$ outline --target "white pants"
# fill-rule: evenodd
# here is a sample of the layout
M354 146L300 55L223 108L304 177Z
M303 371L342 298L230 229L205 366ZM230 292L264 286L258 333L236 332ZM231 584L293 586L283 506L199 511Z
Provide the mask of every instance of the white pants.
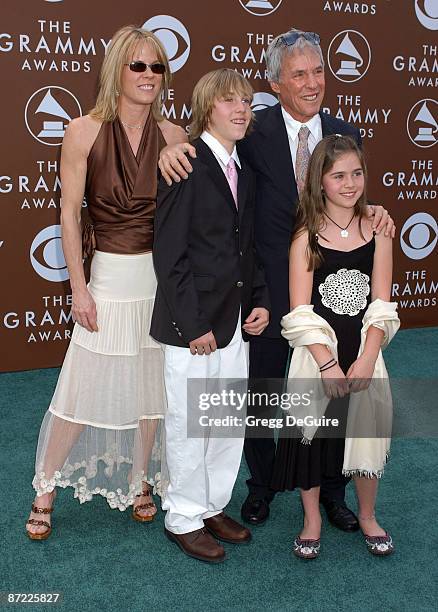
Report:
M166 454L169 473L169 485L162 509L166 510L165 525L170 532L181 534L192 532L204 526L203 520L220 513L230 500L240 465L244 441L243 432L241 437L231 438L187 438L187 379L193 378L202 379L231 378L246 379L248 375L248 354L241 332L240 316L232 341L225 348L219 349L209 355L192 355L188 348L165 345L165 379L168 407L165 417L166 443Z

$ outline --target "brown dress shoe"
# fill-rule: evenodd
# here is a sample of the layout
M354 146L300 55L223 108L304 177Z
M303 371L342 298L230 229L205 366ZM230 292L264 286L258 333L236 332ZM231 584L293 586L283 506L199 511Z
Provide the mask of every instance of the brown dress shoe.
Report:
M207 519L204 519L204 523L206 527L215 537L224 542L236 544L248 543L251 539L251 532L246 528L230 517L223 512Z
M212 563L219 563L225 560L225 549L209 534L205 528L200 529L184 534L175 534L169 531L165 527L164 531L168 539L176 543L185 554L201 561Z

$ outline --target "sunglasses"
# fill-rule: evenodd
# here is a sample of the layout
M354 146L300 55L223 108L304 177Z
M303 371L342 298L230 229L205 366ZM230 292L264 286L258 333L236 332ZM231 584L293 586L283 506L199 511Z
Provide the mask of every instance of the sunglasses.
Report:
M288 46L294 45L299 38L303 38L307 41L315 45L319 45L320 41L319 35L313 32L290 32L280 37L279 41Z
M166 68L164 64L156 62L156 63L149 64L142 61L133 61L123 65L128 66L131 71L139 73L145 72L150 67L151 72L155 74L159 74L161 75L165 73Z

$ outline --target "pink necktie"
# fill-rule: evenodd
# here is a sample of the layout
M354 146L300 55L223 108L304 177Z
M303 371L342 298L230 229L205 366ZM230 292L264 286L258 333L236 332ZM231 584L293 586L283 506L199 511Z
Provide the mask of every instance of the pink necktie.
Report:
M310 156L310 152L308 148L308 139L311 131L306 126L302 125L297 136L299 140L297 149L295 169L296 178L296 182L298 190L298 194L300 195L305 183Z
M234 159L230 158L228 163L226 167L226 176L237 208L238 207L237 194L237 186L238 176L236 168Z

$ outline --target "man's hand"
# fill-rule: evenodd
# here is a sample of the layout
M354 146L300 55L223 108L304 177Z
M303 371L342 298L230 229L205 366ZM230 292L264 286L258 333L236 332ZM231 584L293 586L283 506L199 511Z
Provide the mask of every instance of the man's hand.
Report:
M79 293L73 293L72 298L72 319L90 332L98 332L96 305L87 288Z
M208 355L212 352L214 352L217 348L216 340L212 331L209 332L196 339L193 340L189 343L190 351L193 355Z
M196 158L196 150L194 146L188 143L177 143L179 144L170 145L163 148L160 154L158 164L163 177L168 185L171 186L173 181L180 182L181 178L186 179L188 178L188 173L192 172L192 167L186 155L187 152L192 158Z
M384 235L393 237L394 239L396 230L393 219L390 216L387 210L380 205L370 205L366 207L368 216L373 218L372 228L375 233L378 234L384 229Z
M252 309L250 314L245 321L244 325L242 326L246 333L253 335L259 335L262 333L269 323L269 311L262 307Z

